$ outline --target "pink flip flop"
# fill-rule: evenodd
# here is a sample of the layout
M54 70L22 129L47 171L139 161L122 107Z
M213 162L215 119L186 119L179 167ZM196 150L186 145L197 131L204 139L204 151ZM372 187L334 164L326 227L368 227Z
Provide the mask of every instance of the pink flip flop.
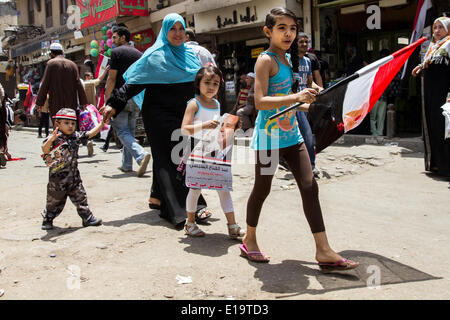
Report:
M259 251L248 251L246 246L244 245L246 244L241 244L239 247L241 251L241 256L246 258L251 261L256 262L262 263L266 263L270 261L270 257L266 256L263 252ZM262 255L263 259L255 259L255 257L261 257Z
M350 270L355 268L359 266L359 263L351 261L351 260L345 258L333 263L331 263L319 262L318 264L321 270L322 271L326 272L335 271ZM341 264L345 263L345 265ZM350 263L353 262L354 264Z

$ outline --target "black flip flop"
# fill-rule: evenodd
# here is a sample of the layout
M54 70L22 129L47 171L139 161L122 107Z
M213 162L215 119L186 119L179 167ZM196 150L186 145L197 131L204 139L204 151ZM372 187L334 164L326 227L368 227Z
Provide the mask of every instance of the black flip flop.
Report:
M209 211L205 209L207 208L203 208L199 210L196 213L196 214L195 218L196 222L203 221L211 217L212 216L211 212L209 212ZM205 211L209 213L208 214L207 214L202 218L201 218L198 216L202 215Z
M149 202L149 208L152 209L161 210L161 206L156 204L154 204Z

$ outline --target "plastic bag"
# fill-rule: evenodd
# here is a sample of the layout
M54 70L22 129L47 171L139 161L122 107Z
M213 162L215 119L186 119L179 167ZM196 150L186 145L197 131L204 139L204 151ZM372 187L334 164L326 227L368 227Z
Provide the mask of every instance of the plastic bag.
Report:
M88 131L95 127L95 124L91 113L87 108L85 109L80 111L79 114L79 125L80 131Z
M441 106L442 110L443 109L442 113L445 119L445 126L444 135L444 139L450 139L450 102L448 102Z
M80 110L79 117L79 126L81 131L88 131L92 129L100 123L102 119L102 116L94 105L91 104L86 106L83 110ZM105 125L101 131L105 131L109 130L109 125Z

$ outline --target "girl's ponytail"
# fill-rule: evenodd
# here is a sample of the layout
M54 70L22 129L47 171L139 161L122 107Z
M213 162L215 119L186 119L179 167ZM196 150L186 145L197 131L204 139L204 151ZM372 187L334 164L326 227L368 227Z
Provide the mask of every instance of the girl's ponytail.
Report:
M293 73L299 73L299 65L298 46L298 38L296 35L295 39L290 48L290 52L292 65L292 69ZM298 91L299 83L299 81L300 80L296 79L293 84L292 88L292 92L295 93Z

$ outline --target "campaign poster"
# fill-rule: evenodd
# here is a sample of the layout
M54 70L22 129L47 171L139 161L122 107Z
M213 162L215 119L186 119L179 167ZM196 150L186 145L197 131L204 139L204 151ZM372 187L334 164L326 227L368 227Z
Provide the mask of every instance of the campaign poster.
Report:
M219 125L214 129L204 130L201 139L196 139L198 141L189 156L186 163L186 186L190 188L217 190L232 191L232 174L231 167L232 153L234 142L234 133L237 127L239 121L239 117L225 113L219 120Z

